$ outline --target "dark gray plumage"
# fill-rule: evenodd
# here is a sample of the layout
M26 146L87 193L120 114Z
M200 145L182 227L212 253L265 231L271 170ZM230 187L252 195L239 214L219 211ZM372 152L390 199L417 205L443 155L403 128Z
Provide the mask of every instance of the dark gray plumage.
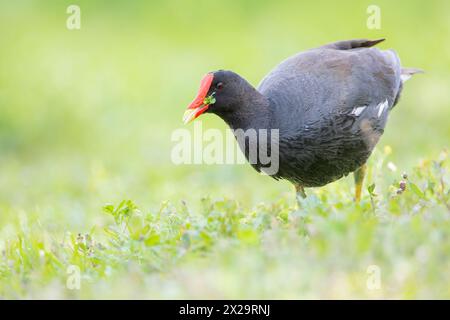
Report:
M280 165L279 172L272 176L276 179L286 179L304 187L315 187L324 185L360 168L367 160L383 132L390 112L398 100L402 87L403 79L420 71L415 69L402 69L398 56L393 50L381 50L370 47L383 40L361 39L337 42L296 54L281 63L263 79L257 90L237 74L230 71L214 71L214 78L208 93L214 93L217 102L206 111L219 115L234 129L279 129L280 137L279 141ZM263 165L258 163L253 166L259 171ZM245 146L241 145L245 154L249 156Z
M280 127L280 149L281 165L278 177L285 177L306 187L321 186L337 179L357 169L365 163L382 133L386 124L388 114L400 92L401 76L400 62L394 51L381 51L375 48L365 48L363 44L372 45L372 42L353 40L310 50L296 55L284 61L263 80L258 89L264 95L269 98L277 116L275 127ZM387 100L388 106L379 116L380 109Z

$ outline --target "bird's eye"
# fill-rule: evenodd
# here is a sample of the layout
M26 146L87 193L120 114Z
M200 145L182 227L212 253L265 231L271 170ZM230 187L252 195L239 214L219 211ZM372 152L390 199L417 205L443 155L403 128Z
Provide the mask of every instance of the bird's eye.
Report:
M222 82L218 82L216 85L216 89L222 89L223 87L223 83Z

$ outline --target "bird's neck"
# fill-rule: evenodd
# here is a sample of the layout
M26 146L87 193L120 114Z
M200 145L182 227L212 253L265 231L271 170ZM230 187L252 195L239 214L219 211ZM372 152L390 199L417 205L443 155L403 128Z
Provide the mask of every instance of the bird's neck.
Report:
M251 87L246 95L239 102L239 106L235 107L233 113L221 115L222 118L233 130L240 129L246 130L251 129L270 129L272 122L272 114L269 99L262 94L257 90L255 88Z

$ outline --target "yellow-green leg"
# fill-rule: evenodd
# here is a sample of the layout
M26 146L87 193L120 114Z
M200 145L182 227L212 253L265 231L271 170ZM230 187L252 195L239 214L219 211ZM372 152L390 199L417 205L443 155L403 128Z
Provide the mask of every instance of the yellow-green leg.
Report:
M303 186L302 186L298 184L294 184L296 191L296 196L297 202L299 209L301 206L301 201L307 197L305 192Z
M354 172L355 190L355 202L358 203L360 202L362 190L363 183L366 171L366 164L365 164L359 168Z

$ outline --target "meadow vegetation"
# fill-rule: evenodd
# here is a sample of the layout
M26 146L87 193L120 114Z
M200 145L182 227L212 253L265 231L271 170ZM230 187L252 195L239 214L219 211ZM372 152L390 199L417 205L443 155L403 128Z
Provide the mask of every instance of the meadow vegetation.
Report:
M373 2L293 1L80 1L82 20L81 30L66 30L68 1L28 1L3 3L0 12L0 32L3 43L0 58L0 298L412 298L450 298L450 160L448 151L450 135L450 41L449 1L376 1L382 11L382 24L379 30L366 29L367 7ZM195 94L201 77L209 70L233 69L255 85L276 64L293 53L337 40L363 37L388 39L380 48L396 48L405 66L422 68L427 72L407 82L400 102L391 115L386 131L372 156L361 204L353 203L353 182L350 176L323 188L307 190L308 197L302 208L297 208L292 185L257 174L249 165L176 165L171 162L171 133L182 126L182 113ZM201 118L204 128L227 128L219 119L206 115ZM74 277L80 272L79 289Z

